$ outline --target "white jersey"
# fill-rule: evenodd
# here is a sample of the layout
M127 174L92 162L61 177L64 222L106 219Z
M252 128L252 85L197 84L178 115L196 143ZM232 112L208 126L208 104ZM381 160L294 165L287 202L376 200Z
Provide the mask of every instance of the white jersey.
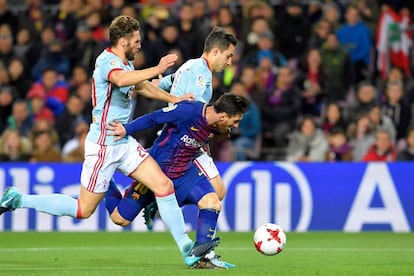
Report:
M110 75L114 70L122 70L127 71L134 70L134 67L131 61L125 63L108 48L100 54L96 60L95 67L92 78L92 101L93 105L92 116L92 121L89 132L86 139L94 143L101 145L114 145L127 142L127 138L124 138L114 143L114 136L107 136L105 126L111 121L115 119L124 124L127 123L130 117L131 109L131 95L134 91L134 86L119 87L113 84L109 81Z

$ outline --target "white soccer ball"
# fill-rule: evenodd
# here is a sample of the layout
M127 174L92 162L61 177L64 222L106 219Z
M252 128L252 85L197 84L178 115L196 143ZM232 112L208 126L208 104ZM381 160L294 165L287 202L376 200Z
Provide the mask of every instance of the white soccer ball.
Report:
M254 244L257 251L267 256L277 255L283 250L286 244L286 235L283 229L279 226L275 224L271 223L266 223L257 228L254 235Z

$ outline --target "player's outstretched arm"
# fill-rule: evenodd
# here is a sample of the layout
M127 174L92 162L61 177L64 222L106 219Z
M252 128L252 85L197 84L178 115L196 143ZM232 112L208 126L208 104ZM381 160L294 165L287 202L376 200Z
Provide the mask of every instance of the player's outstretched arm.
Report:
M136 86L136 92L146 97L163 101L175 104L183 100L194 100L194 96L191 94L186 94L182 96L178 97L175 96L159 88L148 81L144 81L137 85Z
M173 66L176 61L178 57L176 54L170 54L161 58L161 59L158 65L150 68L139 70L128 71L120 70L114 70L110 75L110 82L120 87L135 85L140 83L146 80L148 80L165 72L169 67Z

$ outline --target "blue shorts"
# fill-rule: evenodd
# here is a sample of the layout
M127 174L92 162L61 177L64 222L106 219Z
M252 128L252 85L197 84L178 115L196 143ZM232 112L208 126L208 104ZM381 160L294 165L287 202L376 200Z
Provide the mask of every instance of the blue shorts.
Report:
M199 170L197 166L193 163L189 170L182 176L178 178L172 180L174 184L175 192L178 203L181 206L188 204L197 204L203 196L209 193L214 193L215 191L210 182L204 174Z

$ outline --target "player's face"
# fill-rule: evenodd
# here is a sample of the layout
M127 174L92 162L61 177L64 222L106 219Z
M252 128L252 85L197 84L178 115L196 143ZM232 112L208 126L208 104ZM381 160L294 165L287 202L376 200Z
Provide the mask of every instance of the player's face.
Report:
M213 69L216 72L220 72L224 70L227 67L232 65L232 59L235 54L235 46L231 44L230 44L228 48L224 51L222 51L218 50L217 53L215 65Z
M224 115L221 121L217 123L217 128L218 128L220 132L225 132L232 128L237 128L243 116L242 114L235 115L230 117L226 114L227 115Z
M134 60L137 53L140 51L141 47L141 40L140 33L139 31L135 31L133 34L133 36L128 40L125 51L125 55L128 60Z

